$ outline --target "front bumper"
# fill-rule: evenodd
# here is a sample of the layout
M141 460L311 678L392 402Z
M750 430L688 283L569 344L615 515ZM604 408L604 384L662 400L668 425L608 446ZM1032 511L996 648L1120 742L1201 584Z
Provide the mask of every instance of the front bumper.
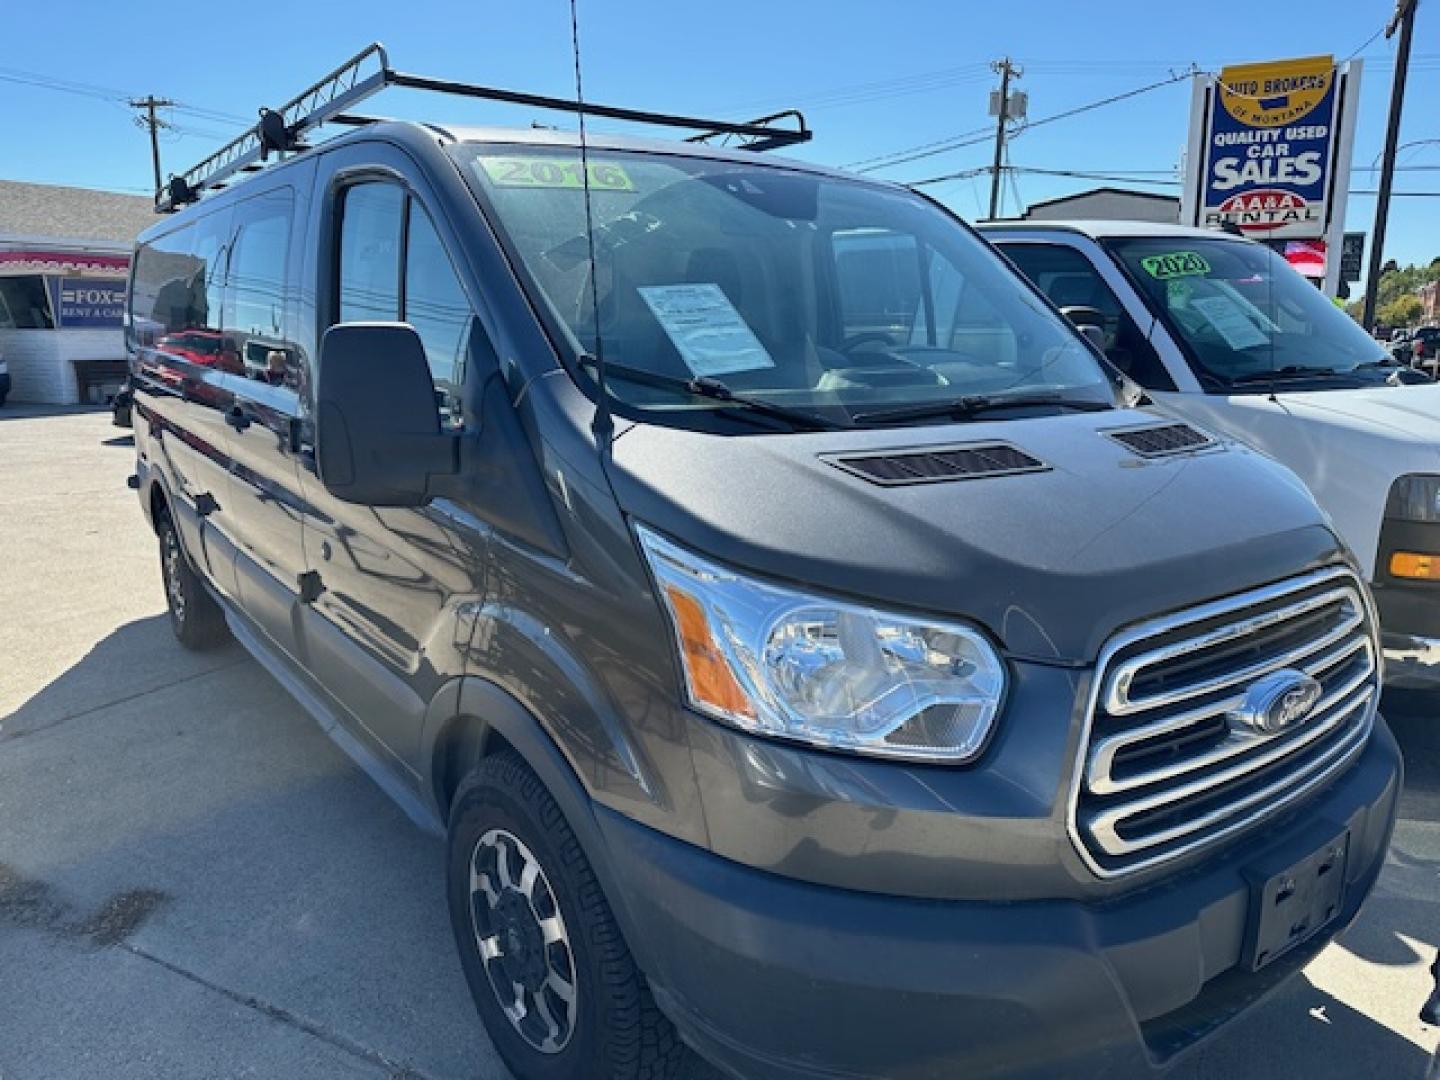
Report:
M1075 901L980 902L912 899L819 886L755 870L661 835L607 810L597 810L633 949L652 982L657 1001L692 1045L734 1075L749 1078L886 1078L890 1080L1007 1074L1120 1075L1151 1069L1207 1035L1306 963L1354 918L1383 865L1402 776L1398 747L1379 720L1362 758L1296 813L1172 879L1095 904ZM1343 909L1327 930L1256 974L1240 967L1250 903L1244 868L1263 852L1301 859L1344 827L1352 836Z
M1440 585L1429 582L1398 582L1375 583L1373 590L1379 615L1385 659L1385 685L1396 688L1440 689Z

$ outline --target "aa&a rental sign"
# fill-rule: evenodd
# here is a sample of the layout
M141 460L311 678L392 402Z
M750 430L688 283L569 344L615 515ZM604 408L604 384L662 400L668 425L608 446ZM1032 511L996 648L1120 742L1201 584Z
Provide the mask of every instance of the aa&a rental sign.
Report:
M1336 215L1343 215L1344 190L1347 185L1354 93L1347 93L1347 69L1338 68L1331 57L1324 56L1227 67L1198 81L1192 116L1192 138L1187 173L1185 219L1206 228L1235 228L1258 239L1325 238Z

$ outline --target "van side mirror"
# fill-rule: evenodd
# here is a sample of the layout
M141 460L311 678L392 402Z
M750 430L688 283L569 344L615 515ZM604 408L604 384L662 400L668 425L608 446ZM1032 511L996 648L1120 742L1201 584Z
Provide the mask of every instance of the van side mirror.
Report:
M1104 317L1102 312L1093 307L1082 305L1073 305L1060 308L1063 316L1102 353L1105 351Z
M458 472L458 436L442 434L433 381L420 337L409 324L390 322L358 322L333 325L323 336L319 360L315 436L317 469L322 483L331 494L347 502L375 506L421 506L434 497L437 479Z

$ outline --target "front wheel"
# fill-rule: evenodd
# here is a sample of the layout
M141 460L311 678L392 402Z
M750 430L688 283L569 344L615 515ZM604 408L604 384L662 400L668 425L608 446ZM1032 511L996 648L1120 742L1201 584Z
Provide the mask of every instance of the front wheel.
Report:
M483 759L458 790L449 823L448 892L452 923L464 970L478 1011L501 1058L519 1080L667 1080L677 1075L688 1054L673 1028L657 1007L626 945L591 866L559 808L542 783L518 756L508 751Z

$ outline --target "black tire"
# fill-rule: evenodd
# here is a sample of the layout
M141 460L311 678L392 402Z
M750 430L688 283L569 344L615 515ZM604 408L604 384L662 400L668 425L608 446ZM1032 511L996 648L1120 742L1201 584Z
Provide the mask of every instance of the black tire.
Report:
M450 814L447 889L452 923L465 975L481 1018L499 1054L518 1080L671 1080L690 1056L671 1024L656 1007L643 974L637 968L589 862L554 799L518 755L507 751L483 759L458 789ZM516 897L518 925L501 919L504 903L493 905L486 890L472 894L471 869L478 858L490 886L502 884L494 860L502 848L508 859L534 860L540 869L527 894L497 888L502 897ZM529 996L525 1019L512 1023L492 986L492 969L504 983L516 968L527 983L573 978L570 1005L542 986L547 1002ZM485 962L479 940L487 930L486 941L509 940L512 949ZM561 939L551 941L540 929L553 909L558 914ZM529 950L525 949L526 919L537 919ZM551 1049L542 1050L532 1041L544 1032Z
M169 513L162 511L156 520L162 575L172 630L180 643L187 649L201 651L212 649L228 640L229 632L221 609L192 567Z

